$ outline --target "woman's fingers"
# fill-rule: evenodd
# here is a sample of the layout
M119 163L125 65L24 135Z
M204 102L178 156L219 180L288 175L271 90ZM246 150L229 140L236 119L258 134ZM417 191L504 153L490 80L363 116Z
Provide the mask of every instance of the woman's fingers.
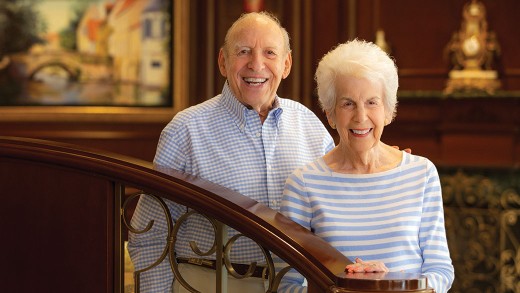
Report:
M368 261L366 262L359 258L355 258L355 263L347 265L346 267L346 271L350 273L371 272L387 272L389 271L385 264L383 262L375 261Z

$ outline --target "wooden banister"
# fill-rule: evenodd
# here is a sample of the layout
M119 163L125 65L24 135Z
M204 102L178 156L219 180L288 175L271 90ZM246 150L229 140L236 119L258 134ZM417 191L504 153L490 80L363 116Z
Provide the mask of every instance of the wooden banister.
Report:
M197 177L170 169L154 167L151 163L115 154L92 150L61 143L23 138L0 137L0 220L2 224L1 263L0 275L4 281L0 283L0 287L9 291L25 292L30 289L46 292L122 292L121 262L122 228L120 211L123 194L122 187L127 185L147 193L162 197L194 209L239 231L270 251L281 257L307 278L310 292L434 292L426 288L426 279L422 276L406 274L345 274L344 269L349 260L323 240L275 211L247 197Z

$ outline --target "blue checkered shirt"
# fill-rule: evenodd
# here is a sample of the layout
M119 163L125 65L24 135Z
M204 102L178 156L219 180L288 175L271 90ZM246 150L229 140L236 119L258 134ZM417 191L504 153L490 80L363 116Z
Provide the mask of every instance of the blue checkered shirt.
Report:
M257 112L241 104L234 96L226 83L221 94L209 100L178 113L162 132L158 145L154 163L193 174L236 191L272 208L278 210L285 182L288 176L297 168L322 156L334 147L334 141L322 123L312 111L295 101L276 97L273 108L262 125ZM139 235L130 233L128 247L135 269L141 269L148 266L158 259L165 247L167 230L163 212L156 202L144 195L139 202L132 219L132 225L141 230L150 220L154 220L152 231ZM189 246L188 241L195 241L199 249L204 252L210 248L214 240L214 231L204 217L190 217L180 230L176 247L177 257L196 257ZM141 292L164 292L170 289L174 277L166 260L159 267L141 276ZM231 260L236 263L265 262L264 258L257 245L242 236L232 247ZM168 201L167 203L174 220L187 211L186 207ZM229 238L236 234L235 230L229 229Z

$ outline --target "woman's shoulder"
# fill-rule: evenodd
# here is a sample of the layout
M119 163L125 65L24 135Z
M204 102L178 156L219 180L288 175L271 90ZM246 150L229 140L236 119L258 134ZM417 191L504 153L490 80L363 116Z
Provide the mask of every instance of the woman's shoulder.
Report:
M403 163L406 164L432 164L431 160L423 156L411 153L409 153L403 150L402 152L403 154Z
M403 151L403 160L402 165L403 167L407 167L410 169L421 168L425 170L427 171L425 172L432 172L437 173L437 169L434 163L429 159L423 156L417 155L412 153L412 154Z
M323 175L326 174L330 174L330 170L326 164L322 156L296 169L294 172L300 175L305 174L319 174Z

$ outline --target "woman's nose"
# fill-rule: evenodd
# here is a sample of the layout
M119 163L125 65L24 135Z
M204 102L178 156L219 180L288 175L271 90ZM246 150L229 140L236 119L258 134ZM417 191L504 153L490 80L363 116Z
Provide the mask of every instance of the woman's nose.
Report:
M355 117L354 117L357 122L363 122L366 118L366 109L362 106L358 106L356 109L355 113Z

